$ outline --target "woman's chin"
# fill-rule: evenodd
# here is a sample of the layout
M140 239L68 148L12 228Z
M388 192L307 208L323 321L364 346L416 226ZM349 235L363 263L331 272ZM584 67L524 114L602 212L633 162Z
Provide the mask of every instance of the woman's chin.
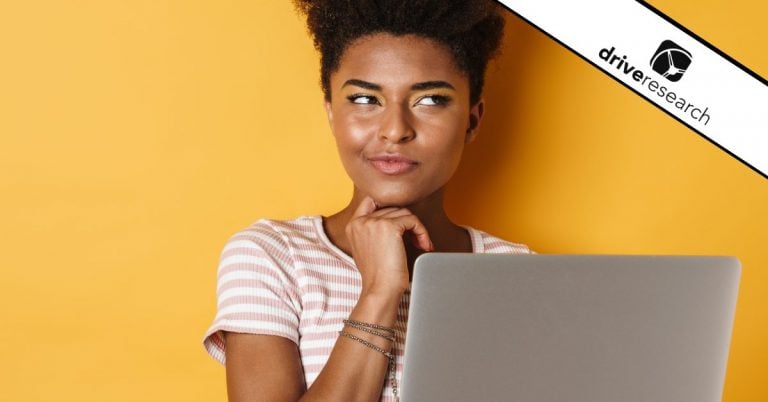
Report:
M378 193L374 192L369 195L374 201L378 208L393 207L405 207L419 201L418 200L417 197L410 197L406 196L401 192L382 192Z
M390 207L402 208L412 204L413 203L403 200L395 199L388 197L372 197L378 209Z
M422 194L414 194L409 192L399 191L389 191L385 192L373 192L369 193L370 197L374 200L378 208L392 207L396 207L400 208L412 206L426 201L434 197Z

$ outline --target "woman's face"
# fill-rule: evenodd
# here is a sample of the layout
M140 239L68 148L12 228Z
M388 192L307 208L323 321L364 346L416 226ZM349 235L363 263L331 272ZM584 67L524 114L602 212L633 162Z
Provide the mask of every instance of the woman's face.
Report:
M356 196L368 195L381 206L408 206L424 200L442 190L457 168L465 145L472 140L482 113L482 101L470 108L469 101L469 82L466 74L458 70L450 52L432 40L410 35L398 37L385 33L362 37L347 48L342 57L338 69L330 75L331 101L326 103L326 109L343 166L355 185Z

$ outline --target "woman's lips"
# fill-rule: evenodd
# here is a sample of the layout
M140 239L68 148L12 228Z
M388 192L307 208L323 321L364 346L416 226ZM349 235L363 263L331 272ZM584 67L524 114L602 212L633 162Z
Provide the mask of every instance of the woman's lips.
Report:
M388 155L384 156L376 156L368 159L372 166L381 172L388 175L397 175L409 172L416 168L418 162L402 156L396 155Z

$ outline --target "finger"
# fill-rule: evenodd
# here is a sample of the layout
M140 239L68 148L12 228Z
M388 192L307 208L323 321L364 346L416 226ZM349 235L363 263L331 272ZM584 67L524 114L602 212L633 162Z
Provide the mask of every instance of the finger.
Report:
M410 215L412 214L408 209L402 208L389 207L384 209L378 210L371 214L370 217L383 218L396 218L402 216Z
M400 225L402 232L409 231L415 236L416 246L425 251L433 251L434 247L426 228L420 220L414 215L410 214L410 215L399 217L394 220Z
M368 215L371 217L382 217L390 213L398 210L402 208L392 207L386 207L384 208L378 209Z
M372 198L366 195L357 207L352 217L353 219L356 218L368 215L376 210L376 205Z

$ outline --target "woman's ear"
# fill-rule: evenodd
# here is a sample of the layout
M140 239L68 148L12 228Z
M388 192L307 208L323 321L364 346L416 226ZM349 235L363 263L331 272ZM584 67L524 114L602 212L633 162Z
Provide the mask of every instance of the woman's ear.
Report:
M324 106L326 113L331 133L334 137L335 139L336 134L334 129L332 104L331 100L324 100Z
M479 124L484 112L484 100L480 99L475 105L471 107L470 111L469 120L469 126L466 132L465 143L469 143L473 141L477 135Z
M329 124L329 125L332 129L333 126L333 115L332 111L331 102L330 100L324 100L324 105L326 112Z

